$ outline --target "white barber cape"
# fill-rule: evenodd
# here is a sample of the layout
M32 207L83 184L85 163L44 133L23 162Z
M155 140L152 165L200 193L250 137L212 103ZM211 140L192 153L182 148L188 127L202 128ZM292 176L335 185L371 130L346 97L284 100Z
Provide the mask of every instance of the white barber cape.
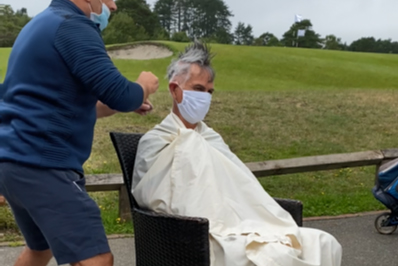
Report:
M263 188L248 168L232 153L219 134L201 122L195 130L187 129L182 122L175 114L171 113L158 125L142 137L138 149L133 176L132 192L139 205L157 212L207 218L210 224L210 252L212 266L340 266L342 253L340 245L333 236L320 230L298 227L289 213L284 210Z

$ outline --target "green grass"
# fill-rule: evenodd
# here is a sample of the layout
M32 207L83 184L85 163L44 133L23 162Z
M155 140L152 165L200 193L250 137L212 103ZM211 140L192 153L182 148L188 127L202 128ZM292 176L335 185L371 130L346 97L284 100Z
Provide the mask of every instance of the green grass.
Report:
M343 153L397 147L398 128L395 124L397 120L398 80L395 67L398 63L398 55L388 55L341 52L301 49L213 45L213 50L217 55L214 60L214 66L217 72L216 88L211 109L205 121L222 135L227 144L244 162L248 162L337 153ZM374 199L370 191L374 178L374 167L366 167L262 178L260 182L271 196L303 200L304 206L304 216L334 215L384 209L380 203ZM111 173L121 171L109 137L109 131L145 132L161 121L170 111L171 99L167 91L167 81L163 78L171 58L145 61L115 60L116 65L124 75L133 80L144 70L153 72L161 79L161 89L151 99L155 107L153 113L145 117L132 114L119 114L113 117L99 120L96 127L92 155L85 165L86 173ZM132 233L131 224L119 220L117 209L117 193L91 193L101 207L107 233ZM182 50L186 44L164 43L176 50ZM0 50L0 59L5 58L9 50ZM0 63L0 69L5 66L3 59Z
M90 194L94 200L98 203L102 215L102 219L105 225L105 229L107 234L133 234L133 227L131 222L122 220L118 214L118 201L119 197L117 192L95 192Z
M212 108L206 119L207 123L223 136L233 152L237 154L244 162L248 162L326 154L352 152L396 147L397 128L393 126L397 117L393 115L397 110L394 103L398 92L390 90L363 90L333 91L308 90L293 92L217 92L214 96ZM304 216L330 215L375 210L383 208L373 197L370 192L374 179L374 167L341 170L262 178L261 183L272 196L300 199L305 203ZM147 117L142 117L126 114L121 114L114 118L108 118L98 121L95 134L93 153L86 165L88 171L105 172L120 172L119 165L108 136L108 131L145 132L158 123L168 114L171 101L166 92L161 92L152 99L156 106L155 112Z
M341 52L324 50L300 49L269 47L235 46L212 44L212 48L216 55L214 59L214 66L217 72L216 89L227 91L237 91L248 90L264 91L287 90L342 89L363 88L386 89L396 88L398 78L395 72L398 55ZM126 77L134 80L142 70L150 70L161 78L161 88L166 89L165 71L171 58L163 59L145 61L123 60L115 60L116 65ZM161 42L181 51L187 44Z
M0 48L0 81L4 80L5 74L6 74L7 64L8 59L11 49L9 48Z

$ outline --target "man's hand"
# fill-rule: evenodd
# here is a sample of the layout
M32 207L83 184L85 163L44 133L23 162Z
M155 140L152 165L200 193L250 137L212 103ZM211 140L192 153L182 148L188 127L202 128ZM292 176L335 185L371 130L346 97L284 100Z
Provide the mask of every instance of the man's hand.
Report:
M139 109L135 111L137 113L144 116L145 115L147 115L151 110L152 112L153 107L150 101L148 100L146 100Z
M99 101L98 101L96 106L97 112L97 118L102 118L114 115L114 114L119 113L115 110L110 109L107 105L106 105ZM134 112L143 116L147 115L147 114L153 110L153 107L150 101L148 100L146 100L141 106L140 108L134 111Z
M136 82L137 83L143 88L144 94L144 102L148 99L149 95L153 94L154 93L158 90L159 85L159 81L157 77L151 72L141 72L141 73Z

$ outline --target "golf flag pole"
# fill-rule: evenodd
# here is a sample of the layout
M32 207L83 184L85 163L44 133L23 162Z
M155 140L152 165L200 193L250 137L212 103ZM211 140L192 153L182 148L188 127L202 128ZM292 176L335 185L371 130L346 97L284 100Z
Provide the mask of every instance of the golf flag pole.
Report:
M295 23L300 23L303 19L304 18L300 15L296 14L295 17Z
M298 29L297 31L296 42L296 47L298 47L298 40L300 36L305 36L305 30L302 30ZM295 23L300 23L303 19L303 17L301 15L297 14L295 14ZM294 40L293 42L293 47L294 45ZM302 32L304 31L304 33Z
M298 45L298 38L301 37L305 37L306 30L304 29L298 29L297 36L297 47Z
M293 47L296 46L297 47L298 46L298 31L297 33L293 31L293 43L292 44ZM295 14L295 23L300 23L302 20L302 16L298 14ZM294 37L296 37L297 41L296 39L296 45L295 44L295 42ZM296 36L294 36L296 34L297 34Z

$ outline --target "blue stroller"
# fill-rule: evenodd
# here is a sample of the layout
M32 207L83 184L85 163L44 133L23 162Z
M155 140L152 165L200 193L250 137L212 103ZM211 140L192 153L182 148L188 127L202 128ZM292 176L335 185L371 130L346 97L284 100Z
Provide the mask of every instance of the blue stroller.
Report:
M381 234L387 235L393 233L397 229L398 223L398 159L395 159L381 166L377 174L376 183L372 190L373 196L390 210L390 212L385 212L378 216L375 220L375 226L377 231Z

